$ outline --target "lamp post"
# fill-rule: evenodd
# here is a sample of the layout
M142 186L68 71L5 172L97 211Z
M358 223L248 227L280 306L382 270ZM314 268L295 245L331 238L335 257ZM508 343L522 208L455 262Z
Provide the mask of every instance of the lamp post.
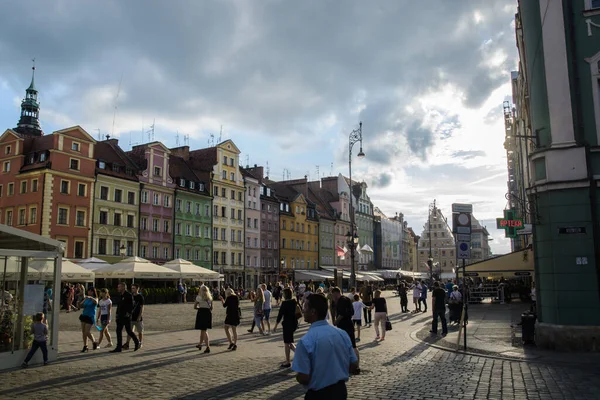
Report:
M352 170L351 166L352 162L352 149L355 143L360 142L360 150L356 157L363 158L365 155L362 148L362 122L359 123L359 128L352 131L349 136L349 176L350 214L351 221L350 222L350 238L356 236L356 245L353 240L349 240L349 242L351 253L351 264L350 287L356 287L355 257L355 247L358 242L358 235L356 235L355 218L355 214L353 209Z
M429 268L430 274L430 281L433 281L433 260L432 247L431 224L431 215L433 211L434 213L436 209L435 202L435 198L433 204L430 204L429 208L428 219L428 225L429 247L429 251L427 263ZM437 218L436 214L434 215L434 222Z
M279 264L278 275L278 282L281 278L281 269L284 268L285 261L283 257L282 257Z
M356 288L356 279L354 263L355 255L355 251L358 246L359 241L359 237L356 231L351 227L352 230L348 232L346 236L347 242L350 248L351 254L351 274L350 278L349 289L353 287Z

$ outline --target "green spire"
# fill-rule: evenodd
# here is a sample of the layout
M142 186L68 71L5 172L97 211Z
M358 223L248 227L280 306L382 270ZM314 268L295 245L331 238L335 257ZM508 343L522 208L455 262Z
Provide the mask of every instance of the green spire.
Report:
M30 85L27 89L27 91L37 91L34 84L35 72L35 59L36 58L32 59L33 63L32 70L32 77Z

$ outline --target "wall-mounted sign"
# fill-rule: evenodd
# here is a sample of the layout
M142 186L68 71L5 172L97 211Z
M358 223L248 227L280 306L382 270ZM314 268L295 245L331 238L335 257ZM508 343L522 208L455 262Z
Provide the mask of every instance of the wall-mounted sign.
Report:
M480 275L476 272L465 272L464 276L468 276L473 277L479 276Z
M524 223L522 219L516 218L516 214L514 209L510 209L508 210L504 210L504 218L497 218L497 229L505 229L505 237L510 238L516 238L518 230L524 229Z
M559 227L558 229L558 233L561 234L586 234L586 227Z
M531 274L530 272L526 271L518 271L513 274L516 276L530 276Z

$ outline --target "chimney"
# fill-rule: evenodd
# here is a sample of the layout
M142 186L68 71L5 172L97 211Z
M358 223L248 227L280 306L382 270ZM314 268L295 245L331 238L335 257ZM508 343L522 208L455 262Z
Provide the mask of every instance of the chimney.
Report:
M170 150L172 155L177 156L182 158L186 161L189 161L189 146L183 146L171 149Z

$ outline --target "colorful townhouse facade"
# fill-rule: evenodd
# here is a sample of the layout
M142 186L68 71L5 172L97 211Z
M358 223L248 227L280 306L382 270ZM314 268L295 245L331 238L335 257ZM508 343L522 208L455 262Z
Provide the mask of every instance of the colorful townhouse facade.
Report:
M279 251L279 201L273 188L267 182L269 177L264 177L264 167L255 165L246 170L258 179L260 195L260 250L261 270L262 280L265 282L275 282L280 279L282 268L282 262Z
M320 187L324 190L330 193L330 198L329 203L336 211L337 216L334 229L335 231L334 235L336 250L336 260L335 265L345 269L350 269L351 261L351 255L349 249L347 236L350 231L351 226L350 203L350 197L347 182L343 175L339 174L338 176L323 177L320 182ZM338 256L337 250L341 249L345 251L343 256ZM358 260L358 252L356 256Z
M0 219L1 223L62 241L65 245L65 256L72 258L88 257L91 253L91 225L92 203L94 188L94 147L96 142L85 130L78 126L57 131L49 135L44 135L39 122L39 111L38 92L35 86L35 67L30 85L26 90L26 95L21 104L21 114L16 128L6 130L0 138L0 156L2 168L0 175Z
M314 205L310 205L303 194L295 190L292 186L299 181L276 182L272 184L280 203L280 253L283 263L282 270L286 271L288 278L293 277L293 271L299 269L319 269L319 248L318 239L319 235L318 218Z
M244 238L245 190L243 178L239 170L239 157L240 151L232 140L227 140L212 147L189 152L189 158L193 168L211 173L212 180L213 208L212 212L213 234L213 269L225 275L225 281L237 287L244 285Z
M140 257L147 259L152 262L161 264L173 259L174 254L173 243L174 192L175 184L170 174L169 167L170 150L158 141L132 147L132 151L125 153L139 166L140 172L139 178L140 184L140 206L139 210L140 218L139 224L140 228L138 253Z
M97 257L111 263L115 263L126 257L137 256L139 247L139 225L140 185L138 177L138 166L125 153L118 145L118 139L109 139L96 143L95 149L96 169L95 167L96 181L94 187L94 195L92 221L92 256Z
M245 184L245 264L244 277L246 283L252 288L256 288L261 281L262 264L261 257L261 209L260 186L259 179L246 169L240 168L241 173Z
M185 146L180 148L172 149L169 159L170 173L176 185L175 190L174 229L173 235L174 241L174 258L187 260L207 269L212 269L212 200L210 178L210 173L206 171L193 170L189 161L189 147Z

